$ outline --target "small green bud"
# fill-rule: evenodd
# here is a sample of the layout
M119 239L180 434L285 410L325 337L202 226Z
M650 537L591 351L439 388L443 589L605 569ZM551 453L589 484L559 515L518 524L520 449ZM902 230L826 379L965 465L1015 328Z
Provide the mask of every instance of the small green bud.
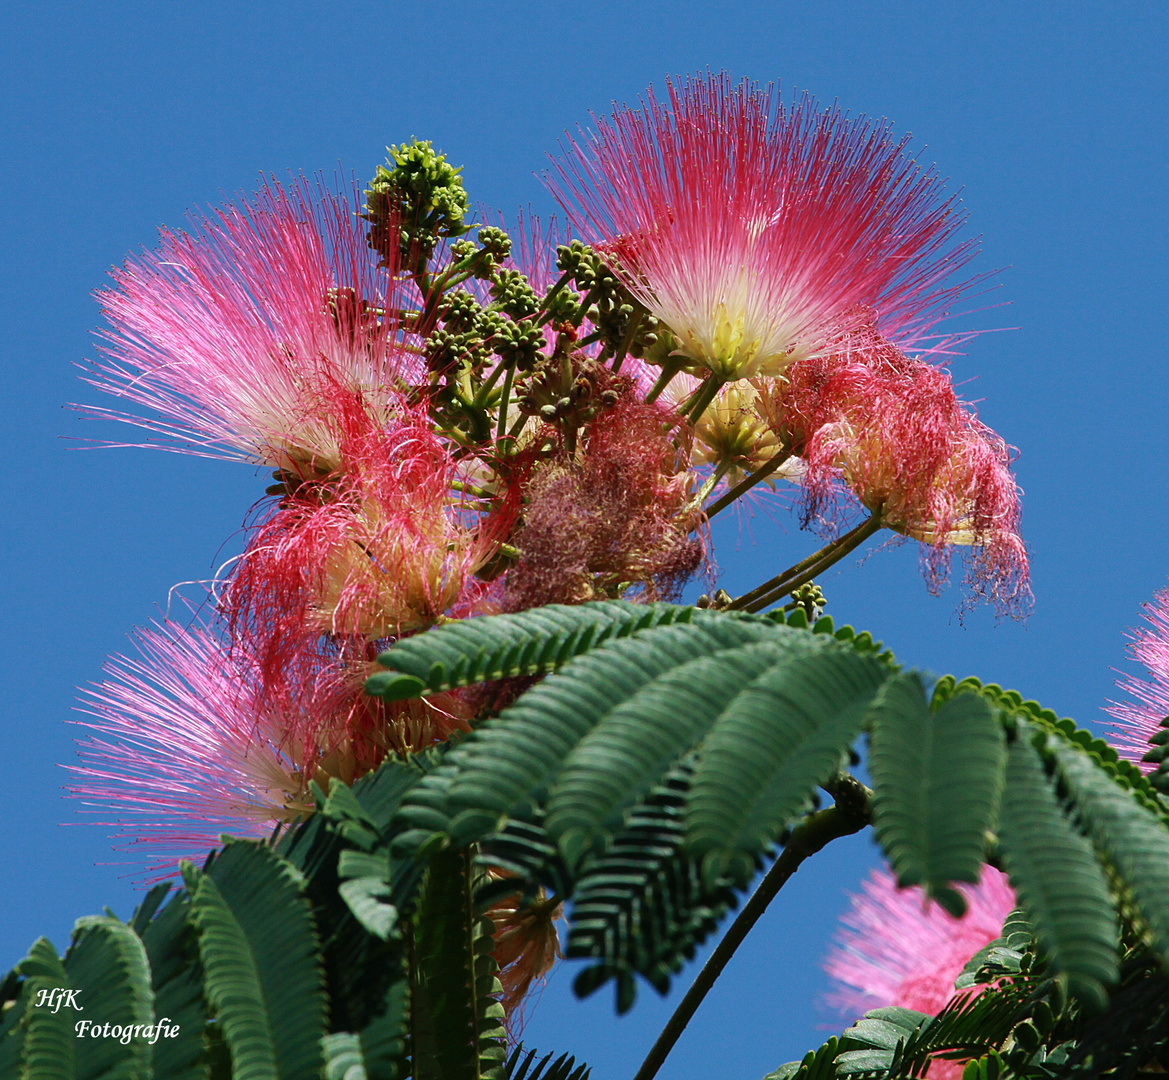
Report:
M535 314L540 308L539 300L527 279L521 272L509 269L501 269L494 276L490 291L492 297L501 308L515 319L525 319Z
M465 222L469 201L457 168L450 165L445 156L433 150L430 141L415 141L387 148L389 156L385 165L379 167L366 192L366 218L372 223L369 240L371 245L389 255L390 223L395 218L401 229L401 239L407 250L414 249L422 260L428 259L439 238L462 236L470 227Z
M500 228L489 226L484 226L479 229L477 236L482 249L498 261L505 259L510 255L512 247L512 241L506 232Z

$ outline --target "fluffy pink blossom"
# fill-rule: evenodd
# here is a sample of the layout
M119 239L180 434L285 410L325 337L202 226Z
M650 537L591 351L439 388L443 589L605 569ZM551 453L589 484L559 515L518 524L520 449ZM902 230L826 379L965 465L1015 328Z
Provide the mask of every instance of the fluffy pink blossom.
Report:
M375 421L388 424L396 418L397 398L389 391L418 365L402 348L392 310L400 304L393 266L382 267L368 247L353 197L313 189L303 178L289 187L269 183L248 204L227 206L208 217L192 215L190 233L162 229L158 247L130 259L112 274L115 285L99 295L110 325L88 381L118 397L146 407L155 415L140 415L99 408L84 408L87 414L120 419L161 435L167 448L215 456L242 458L281 468L332 469L338 450L319 397L336 385L360 396Z
M1151 602L1142 606L1147 625L1131 632L1130 655L1146 668L1152 678L1146 681L1130 674L1123 674L1116 684L1134 700L1110 704L1107 711L1114 719L1110 741L1122 757L1137 763L1144 772L1152 772L1157 765L1141 762L1141 758L1150 750L1149 739L1161 729L1162 722L1169 714L1169 589L1159 591Z
M955 994L954 982L972 956L1001 933L1005 918L1016 905L1015 895L1004 874L986 865L978 886L958 885L969 907L962 919L955 919L934 903L927 906L921 888L898 889L891 873L876 869L862 885L862 893L854 895L836 942L824 965L837 987L826 1000L852 1019L875 1007L900 1006L935 1016ZM962 1064L938 1060L932 1063L928 1074L932 1080L947 1080L961 1076Z
M787 107L773 89L762 90L746 81L735 86L726 74L667 84L668 107L649 92L638 109L623 107L570 147L547 182L584 239L600 248L630 291L675 334L680 353L725 379L779 374L796 361L818 353L844 313L862 304L879 312L881 334L907 347L919 342L962 288L947 281L974 253L973 243L954 241L964 219L953 198L944 197L940 177L916 164L885 122L846 118L838 109L821 110L806 96Z
M388 705L362 695L363 680L376 668L366 657L301 641L295 657L275 683L264 678L258 663L239 648L228 650L209 629L164 623L137 632L138 657L114 656L105 664L106 680L84 692L81 709L93 718L79 723L92 733L79 742L80 765L72 766L71 794L98 811L114 815L103 823L119 828L118 839L149 844L154 856L153 871L173 871L179 858L202 858L217 842L221 832L264 837L278 824L295 823L313 810L309 780L326 787L333 776L350 783L380 765L387 755L415 752L468 728L466 706L452 694Z
M179 857L208 852L222 831L265 836L277 822L292 821L311 807L301 760L304 746L322 724L316 712L337 690L322 679L316 700L294 708L288 701L275 704L261 700L258 672L245 661L227 654L214 634L199 627L184 630L169 622L138 631L138 658L115 656L107 660L105 681L85 691L81 708L94 718L80 723L92 733L78 744L82 765L70 767L73 796L115 815L108 823L124 830L120 837L153 843L162 854L158 869L172 864Z

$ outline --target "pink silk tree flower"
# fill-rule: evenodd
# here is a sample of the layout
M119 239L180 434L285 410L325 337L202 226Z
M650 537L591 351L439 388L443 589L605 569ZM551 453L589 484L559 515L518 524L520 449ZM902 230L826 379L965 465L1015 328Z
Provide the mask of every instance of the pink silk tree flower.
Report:
M936 904L928 904L920 887L898 889L892 875L884 869L873 871L841 920L843 927L823 966L837 987L825 1000L852 1020L868 1010L895 1005L935 1016L955 994L954 982L972 956L1000 935L1007 915L1016 905L1015 895L1003 873L985 865L978 886L958 885L969 907L962 919L953 918ZM962 1074L962 1063L939 1060L932 1061L928 1074L931 1080L957 1080Z
M311 187L303 178L288 187L269 183L248 204L227 206L209 216L192 215L190 233L162 229L158 246L129 260L113 273L114 286L98 295L111 327L102 333L101 359L91 365L88 381L111 394L154 411L152 417L87 406L84 413L127 421L162 436L165 448L212 456L243 459L282 469L329 471L335 467L338 450L319 397L335 385L361 397L375 422L387 426L396 420L397 399L391 391L418 368L418 360L403 349L394 312L402 303L393 267L383 268L368 247L354 198Z
M80 708L94 719L79 722L92 733L78 744L82 765L70 766L72 796L115 815L108 823L124 830L118 838L150 843L161 860L153 869L174 868L178 858L209 851L222 831L257 836L269 834L277 823L293 821L312 809L302 758L304 744L322 723L313 712L329 694L323 685L318 700L299 707L262 701L257 670L245 660L229 655L214 634L198 626L187 630L170 623L140 629L137 635L138 658L114 656L107 663L105 681L85 691Z
M546 181L582 237L600 250L630 292L675 335L678 353L724 380L781 374L792 364L819 353L844 313L862 304L879 312L881 333L909 349L921 340L966 286L948 284L951 275L973 257L974 243L954 240L965 220L953 197L944 197L940 177L916 164L885 122L846 118L838 109L820 110L808 96L786 107L773 89L762 90L746 81L735 86L726 74L667 84L668 107L649 92L638 110L623 106L570 146Z
M434 431L424 406L396 405L399 422L386 430L373 424L357 398L338 391L329 403L341 471L328 477L296 479L269 517L256 527L228 583L223 606L234 636L258 655L267 680L276 677L306 636L358 637L370 642L424 629L462 602L469 602L480 587L473 574L492 555L514 519L516 497L505 491L489 502L459 490L459 467L446 443Z
M257 663L238 648L229 650L209 629L165 623L138 631L138 658L113 657L106 663L106 680L84 692L81 709L94 719L78 722L92 733L79 743L80 765L70 766L72 796L115 817L103 823L119 827L118 839L147 844L157 854L149 872L173 873L180 858L202 859L224 833L261 837L314 812L309 783L313 779L326 791L331 777L350 784L377 767L391 754L405 756L447 739L455 730L469 730L469 710L455 694L388 705L363 696L362 685L375 666L365 658L321 651L302 640L296 662L285 667L277 686L265 681Z
M1019 490L1010 469L1010 450L1002 439L979 421L972 408L957 398L948 372L909 356L879 335L874 314L850 313L851 328L831 342L825 354L794 364L783 382L755 381L764 388L764 412L804 463L807 518L832 521L841 480L882 524L922 543L925 575L932 591L937 591L947 578L952 547L968 548L966 584L971 593L989 598L1001 612L1020 613L1028 608L1030 597L1027 553L1019 534Z
M1152 679L1146 680L1124 673L1116 684L1134 700L1110 704L1106 710L1113 719L1110 741L1120 756L1137 764L1146 774L1155 770L1157 765L1140 761L1150 749L1149 739L1161 730L1162 721L1169 715L1169 590L1162 590L1155 594L1153 601L1142 606L1147 625L1133 630L1128 650L1131 656L1146 668Z

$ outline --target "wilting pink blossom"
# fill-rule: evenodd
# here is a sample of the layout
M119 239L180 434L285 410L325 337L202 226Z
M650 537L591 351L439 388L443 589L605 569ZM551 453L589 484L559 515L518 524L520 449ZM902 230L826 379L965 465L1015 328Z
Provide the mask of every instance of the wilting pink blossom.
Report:
M99 295L110 325L88 381L120 398L146 407L153 416L86 407L87 414L118 418L161 435L169 449L257 461L278 468L330 470L338 452L320 397L338 386L360 397L375 422L390 423L396 418L397 398L390 392L418 363L401 346L393 309L401 303L392 266L379 268L377 256L369 250L353 197L314 189L303 179L287 188L271 182L247 204L226 206L210 216L192 215L190 233L162 229L158 247L132 258L112 274L115 285Z
M851 312L849 329L830 340L823 354L792 365L784 381L755 380L763 390L764 412L806 464L807 513L810 519L829 519L841 478L866 508L881 515L882 524L922 543L927 581L935 591L946 579L953 544L972 549L967 559L967 585L973 593L989 597L1002 612L1025 611L1030 601L1027 554L1019 534L1019 490L1010 469L1009 449L1002 439L979 421L972 408L958 399L947 371L909 356L878 334L873 313Z
M576 603L621 597L651 600L673 598L704 561L704 544L690 535L697 523L697 508L690 505L694 478L670 428L671 412L639 399L631 377L613 376L603 369L595 372L599 393L611 392L616 400L598 413L582 430L576 454L561 451L538 460L525 483L522 523L512 539L520 560L507 571L503 601L505 609L515 611L550 603Z
M522 1027L524 1001L534 985L539 983L563 956L560 946L557 924L564 918L564 904L546 897L542 888L531 902L525 903L519 893L499 899L487 909L486 914L494 923L495 957L503 990L501 1001L505 1009L509 1031L514 1039ZM510 876L492 869L489 874L494 881Z
M961 290L947 281L973 254L973 243L954 241L964 217L936 174L918 167L885 122L846 118L838 109L821 110L806 96L787 107L773 89L762 90L745 81L735 86L726 74L667 84L668 107L649 92L637 110L624 106L571 146L547 181L583 238L600 249L629 290L674 333L681 354L725 379L779 374L798 360L818 354L844 314L862 304L879 312L881 334L907 347L919 342Z
M371 423L361 404L340 391L331 398L329 412L341 469L333 475L297 477L272 514L255 529L229 583L223 605L235 635L259 656L267 679L278 673L305 635L357 636L371 641L423 629L463 602L470 602L479 586L472 575L491 555L514 518L514 501L505 493L488 505L456 487L459 468L446 443L435 433L424 406L397 405L398 421L387 429Z
M841 920L843 925L824 967L837 986L826 1000L850 1020L878 1007L900 1006L935 1016L955 994L954 982L972 956L1001 934L1004 921L1017 902L1013 891L1002 873L985 865L979 885L957 885L967 900L967 913L956 920L935 903L927 905L920 887L898 889L892 875L884 870L873 871ZM930 1080L947 1080L961 1076L962 1064L937 1060L930 1065Z
M1110 704L1107 711L1114 719L1109 740L1121 756L1140 765L1141 770L1147 773L1157 768L1155 764L1141 762L1141 758L1150 750L1149 739L1160 730L1162 723L1169 714L1169 590L1160 590L1151 602L1142 606L1147 624L1131 632L1130 655L1147 669L1151 679L1145 680L1126 673L1117 681L1117 686L1136 700Z

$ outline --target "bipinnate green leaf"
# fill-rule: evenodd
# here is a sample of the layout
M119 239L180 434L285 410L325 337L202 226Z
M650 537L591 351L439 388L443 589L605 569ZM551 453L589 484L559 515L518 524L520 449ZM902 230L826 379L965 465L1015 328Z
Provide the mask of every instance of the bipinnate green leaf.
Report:
M310 906L303 894L303 880L299 872L261 843L229 840L204 873L184 863L184 877L191 894L191 913L199 932L199 950L205 973L206 992L231 1053L233 1080L317 1080L322 1066L322 1039L325 1033L325 999L318 947Z
M82 918L75 925L72 944L66 955L64 965L69 985L77 991L77 1000L85 1010L71 1015L73 1022L88 1019L101 1026L108 1022L112 1026L150 1026L154 1021L154 998L147 955L140 939L127 925L105 915ZM78 1037L75 1074L78 1080L144 1080L152 1074L152 1047L146 1039L132 1037L126 1041L110 1038Z
M392 701L500 678L544 675L603 642L655 626L689 621L695 612L694 608L668 604L638 604L608 600L572 606L551 605L518 614L462 620L401 641L379 656L379 663L390 670L376 674L367 681L366 692Z
M27 978L22 995L25 999L25 1023L20 1080L75 1080L77 1042L73 1028L74 1014L71 1010L37 1006L43 990L48 995L54 990L70 989L65 969L52 944L43 937L34 943L28 955L16 969Z
M1169 831L1164 820L1136 802L1132 794L1124 790L1097 765L1089 755L1053 741L1052 745L1058 768L1067 785L1070 797L1090 837L1131 890L1138 911L1152 933L1154 944L1164 966L1169 970Z
M152 888L128 924L142 939L150 967L156 1018L166 1018L177 1032L156 1040L152 1047L154 1076L174 1080L205 1080L208 1074L205 1043L207 1004L203 994L203 971L198 952L197 934L190 918L190 900L182 890L160 909L159 904L172 887L168 883Z
M424 779L407 797L403 815L417 826L434 831L442 828L444 819L465 811L472 815L475 828L458 837L460 843L476 839L497 825L492 815L506 814L554 778L566 757L604 718L657 677L712 652L756 642L776 633L776 628L765 621L728 618L695 625L654 627L625 640L609 641L538 684L495 719L484 724L447 755L446 764Z
M752 688L778 667L814 651L834 646L830 639L783 627L769 628L764 639L739 643L678 664L640 688L604 716L567 755L547 804L546 830L566 853L587 851L594 838L602 838L621 826L626 812L681 758L718 726L751 702Z
M962 894L950 887L951 882L978 882L985 848L985 832L996 815L1002 783L1004 749L1002 732L989 703L977 693L960 693L944 701L937 710L931 712L919 674L907 671L887 682L873 707L869 765L874 784L873 815L875 833L901 886L919 885L953 915L960 916L966 908Z
M808 806L817 786L831 779L863 725L875 694L891 674L888 666L874 656L861 654L829 637L823 637L824 647L791 656L754 681L735 700L735 709L721 716L702 745L686 811L687 842L692 854L715 858L711 865L732 865L743 878L753 870L752 855L766 849L783 827Z
M1005 868L1039 942L1054 969L1068 978L1071 992L1096 1005L1103 1005L1118 973L1118 929L1106 881L1091 846L1068 819L1030 739L1035 730L1020 721L1017 738L1009 745L999 829Z

